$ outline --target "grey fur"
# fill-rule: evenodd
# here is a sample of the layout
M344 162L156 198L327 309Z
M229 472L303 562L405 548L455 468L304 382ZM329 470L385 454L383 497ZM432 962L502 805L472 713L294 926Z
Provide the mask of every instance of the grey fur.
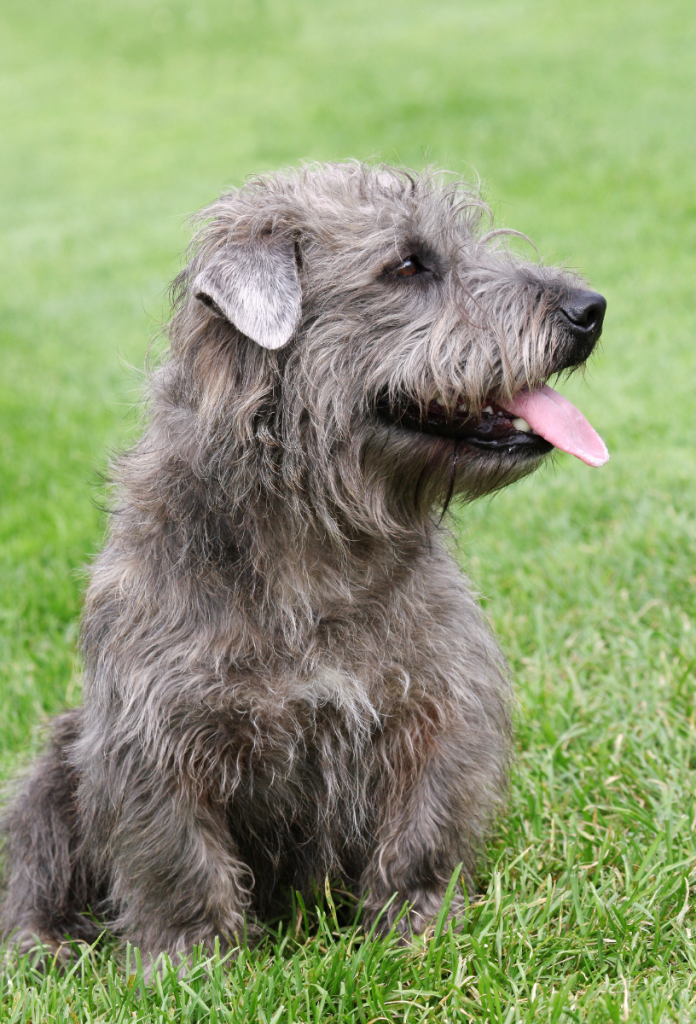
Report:
M510 748L511 689L504 660L437 525L452 492L470 499L516 480L542 461L513 448L487 451L382 419L379 401L394 409L406 394L424 411L436 393L450 416L463 395L473 417L491 400L541 386L553 372L573 362L558 306L579 283L564 271L521 262L496 233L482 238L479 224L489 214L478 195L456 180L357 164L322 166L255 179L204 210L188 265L174 284L169 356L149 375L150 417L143 439L114 466L116 494L109 538L92 571L80 636L85 665L83 705L55 719L50 748L21 782L5 815L7 873L1 927L20 944L97 935L100 920L148 952L187 953L195 943L236 942L273 906L283 886L307 887L329 875L340 877L364 898L367 923L397 894L381 924L388 929L405 900L412 906L399 927L419 931L437 914L447 882L459 861L472 888L485 837L504 805ZM402 279L394 269L415 252L428 264L421 274ZM296 317L293 281L302 286L301 318Z

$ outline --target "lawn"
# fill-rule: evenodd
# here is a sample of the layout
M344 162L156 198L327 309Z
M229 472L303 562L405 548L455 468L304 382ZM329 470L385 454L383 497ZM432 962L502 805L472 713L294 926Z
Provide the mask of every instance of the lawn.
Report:
M696 93L696 11L691 0L381 0L0 0L0 221L0 772L6 777L32 755L49 715L80 700L76 639L85 564L100 545L104 528L102 476L110 451L134 438L145 353L166 313L166 290L186 241L185 217L247 174L309 159L374 158L418 166L431 162L480 179L500 221L530 234L545 258L578 267L609 300L602 348L585 375L561 385L607 440L613 459L599 471L563 455L531 480L456 514L459 550L513 666L518 685L517 759L509 815L492 843L480 891L461 935L442 927L411 950L369 940L346 922L345 898L338 891L290 909L261 946L226 964L200 961L184 979L166 969L155 987L138 985L138 951L124 965L108 942L83 954L69 974L35 972L30 961L0 977L0 1021L420 1022L425 1021L696 1021L696 795L696 448L696 234L694 97Z

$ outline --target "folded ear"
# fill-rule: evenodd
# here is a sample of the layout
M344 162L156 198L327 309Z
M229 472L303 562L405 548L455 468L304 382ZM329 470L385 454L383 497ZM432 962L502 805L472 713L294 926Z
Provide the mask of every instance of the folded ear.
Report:
M208 265L194 278L193 291L195 297L231 323L241 332L266 349L279 349L288 343L298 326L301 309L301 291L292 239L277 239L271 235L240 244L230 244L214 256Z

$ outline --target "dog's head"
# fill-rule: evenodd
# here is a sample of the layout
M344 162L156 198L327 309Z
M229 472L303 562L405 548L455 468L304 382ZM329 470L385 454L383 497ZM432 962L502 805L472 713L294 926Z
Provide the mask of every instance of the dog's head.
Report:
M523 261L505 246L506 233L481 230L489 212L475 191L431 173L420 176L388 168L348 163L257 179L225 196L203 213L206 223L195 242L192 260L177 282L179 310L171 328L177 395L196 412L200 433L223 474L244 463L266 493L335 525L338 517L360 526L393 530L395 522L414 523L456 492L476 497L531 472L556 445L598 466L608 457L601 441L578 411L546 384L550 376L583 364L600 337L606 302L571 273Z

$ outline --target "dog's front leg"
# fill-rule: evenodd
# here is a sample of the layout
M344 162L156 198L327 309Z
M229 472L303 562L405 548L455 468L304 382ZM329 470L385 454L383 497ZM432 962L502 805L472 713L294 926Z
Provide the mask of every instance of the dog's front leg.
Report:
M172 783L171 788L134 785L122 806L112 831L110 846L113 854L110 896L119 914L114 927L124 939L139 947L151 962L161 952L167 952L174 960L188 956L194 946L200 944L212 952L216 937L220 938L222 947L242 943L255 926L244 916L250 902L251 872L236 854L222 805Z
M498 808L505 775L505 749L501 737L481 722L458 721L455 712L448 725L437 729L429 722L426 727L415 719L384 733L380 775L376 785L378 823L375 846L361 879L367 928L380 916L378 930L387 933L407 902L409 907L396 926L404 937L422 932L438 913L454 870L461 862L466 886L471 888L483 838ZM463 901L461 890L450 911L457 914Z

